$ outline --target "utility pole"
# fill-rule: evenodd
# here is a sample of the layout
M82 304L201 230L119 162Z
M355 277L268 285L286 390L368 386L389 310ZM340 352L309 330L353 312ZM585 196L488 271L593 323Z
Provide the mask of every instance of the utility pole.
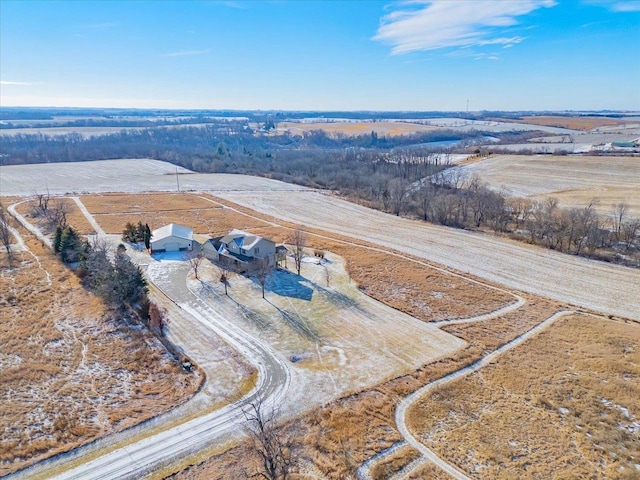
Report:
M176 177L177 187L177 191L180 192L179 179L178 172L178 168L176 165Z

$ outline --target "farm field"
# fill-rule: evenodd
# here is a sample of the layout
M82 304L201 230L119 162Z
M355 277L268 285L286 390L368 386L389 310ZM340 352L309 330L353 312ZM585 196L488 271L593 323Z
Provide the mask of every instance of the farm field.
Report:
M330 135L340 135L353 136L367 134L374 132L380 135L389 135L393 136L437 130L439 127L426 125L419 123L388 121L378 121L374 122L370 121L341 121L336 122L281 122L277 124L276 133L281 134L288 132L293 135L300 135L317 130L321 130Z
M109 127L106 126L102 127L40 127L0 129L0 137L6 136L27 135L37 135L58 136L72 134L76 134L86 138L117 133L128 130L141 130L141 127Z
M623 126L632 123L637 123L637 120L630 120L622 118L618 118L597 116L592 117L588 116L565 117L563 116L530 116L528 117L522 117L519 121L529 124L535 125L557 127L578 130L587 131L601 127Z
M491 365L465 378L436 389L421 399L409 413L409 426L427 446L474 478L637 478L640 461L639 424L640 362L640 326L636 323L613 321L581 315L561 318L552 326L528 342L507 353Z
M633 319L640 320L640 301L635 293L640 290L640 271L575 257L509 240L466 231L445 228L382 213L317 192L307 191L285 193L264 191L258 196L238 191L214 192L220 197L283 220L302 223L312 227L343 234L441 264L502 285L584 307Z
M540 198L551 196L558 198L562 206L573 207L583 207L589 204L592 200L597 199L596 207L599 212L609 215L613 205L623 201L629 205L629 213L636 216L640 215L640 159L636 157L613 156L547 156L497 155L461 168L466 176L477 175L495 189L503 192L509 196Z
M309 248L331 251L345 259L350 277L370 296L393 307L408 312L412 315L425 321L435 321L447 318L460 318L487 313L514 301L513 295L500 289L491 288L458 275L438 270L419 260L364 247L351 242L328 237L321 234L308 237ZM109 234L119 234L127 223L147 222L154 228L170 222L186 223L194 228L194 232L214 236L221 236L236 228L265 236L279 242L288 242L295 226L282 222L276 224L267 217L241 213L230 204L210 195L201 195L189 193L173 194L158 193L129 195L112 194L83 196L82 202L99 222L101 227Z

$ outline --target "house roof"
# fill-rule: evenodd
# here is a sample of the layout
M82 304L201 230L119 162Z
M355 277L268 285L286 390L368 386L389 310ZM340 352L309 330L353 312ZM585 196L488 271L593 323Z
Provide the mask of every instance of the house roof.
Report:
M215 238L211 238L206 240L202 245L203 248L207 249L211 249L215 251L219 250L218 249L221 245L221 239L222 238L219 237Z
M243 248L247 250L252 249L263 237L251 234L240 230L234 229L227 235L223 237L220 241L224 244L228 245L233 242L240 248Z
M171 236L193 241L193 230L188 227L172 223L168 225L162 227L152 232L152 241L157 241Z

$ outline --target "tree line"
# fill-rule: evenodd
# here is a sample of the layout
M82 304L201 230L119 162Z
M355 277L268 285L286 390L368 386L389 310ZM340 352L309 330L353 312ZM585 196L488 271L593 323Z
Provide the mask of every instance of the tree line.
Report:
M610 215L598 214L595 201L584 207L562 208L555 197L537 201L525 198L507 198L501 193L492 190L477 177L464 178L458 169L450 169L412 184L395 179L387 197L371 196L369 206L398 215L402 214L434 223L458 228L491 230L524 241L567 253L597 258L636 267L640 267L640 218L630 215L628 207L624 202L613 206Z
M151 158L168 161L199 172L231 171L243 168L246 163L268 163L286 150L298 161L304 159L308 152L318 153L354 149L368 149L384 155L393 149L424 145L434 142L449 141L481 142L484 138L484 132L478 131L464 132L452 130L437 130L398 136L379 135L374 132L355 136L329 135L320 129L302 134L266 134L255 129L257 125L245 120L228 119L215 121L211 119L210 123L197 126L186 125L122 130L116 133L85 138L77 133L54 136L42 134L1 135L2 153L0 161L3 165L55 162L72 162L124 158Z

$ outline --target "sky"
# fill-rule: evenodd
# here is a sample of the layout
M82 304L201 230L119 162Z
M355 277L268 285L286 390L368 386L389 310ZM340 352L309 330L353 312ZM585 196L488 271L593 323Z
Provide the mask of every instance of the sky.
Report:
M0 107L29 106L200 109L444 111L515 110L640 110L640 0L558 0L260 1L60 1L0 0Z

